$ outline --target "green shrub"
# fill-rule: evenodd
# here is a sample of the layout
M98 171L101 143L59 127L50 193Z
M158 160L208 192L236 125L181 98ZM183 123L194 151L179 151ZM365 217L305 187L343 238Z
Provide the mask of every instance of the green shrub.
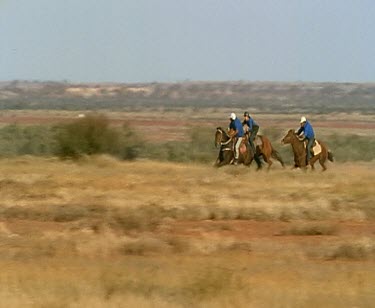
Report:
M30 155L48 155L52 153L55 146L55 142L53 138L54 134L50 126L44 125L22 126L15 124L8 125L0 129L0 155L3 156Z
M327 142L328 147L332 150L337 160L342 162L349 161L371 161L375 159L375 137L370 136L348 135L339 135L335 134L328 137Z
M78 158L84 155L88 155L108 153L123 159L133 159L137 157L139 145L137 143L137 136L125 125L120 129L111 128L109 125L109 121L104 115L92 115L79 119L72 123L60 125L56 129L57 132L55 136L57 145L56 149L56 153L59 157L66 158Z
M218 151L214 146L214 136L215 130L204 128L206 129L191 128L189 136L191 140L181 141L170 141L160 144L147 144L144 157L152 159L179 162L204 162L206 163L215 161Z

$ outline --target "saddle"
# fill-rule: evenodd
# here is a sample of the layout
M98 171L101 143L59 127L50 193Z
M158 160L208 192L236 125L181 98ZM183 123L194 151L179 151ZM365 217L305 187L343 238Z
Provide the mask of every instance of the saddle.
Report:
M312 152L313 156L315 156L321 153L322 149L322 148L319 142L315 139L314 143L311 149L311 154ZM306 139L304 142L304 147L306 150L307 146L308 141Z
M254 145L257 146L258 146L262 147L263 143L263 141L261 137L263 135L256 135L255 139L254 140ZM249 140L249 135L250 134L246 133L243 138L243 143L245 140L248 144Z

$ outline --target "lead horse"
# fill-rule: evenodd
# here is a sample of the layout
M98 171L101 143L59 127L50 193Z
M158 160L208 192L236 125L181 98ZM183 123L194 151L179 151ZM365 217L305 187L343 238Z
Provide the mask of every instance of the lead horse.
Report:
M294 155L294 168L307 168L306 157L306 147L304 141L300 139L293 129L290 129L285 137L280 141L284 144L291 144ZM327 169L325 163L327 159L333 162L333 155L326 145L326 144L317 139L313 147L313 155L309 163L313 171L315 169L314 166L315 162L318 160L324 171Z
M225 130L218 126L215 135L215 146L218 147L220 146L220 149L218 157L215 163L215 166L220 167L225 165L230 164L234 161L234 138L230 137ZM240 145L240 151L238 159L238 163L243 164L249 166L254 158L254 153L250 146L244 142Z
M219 167L224 165L229 164L233 161L234 157L234 140L219 126L216 131L215 138L215 145L216 147L220 146L220 150L219 155L216 161L215 165ZM259 157L263 157L264 161L268 164L268 168L269 170L273 162L272 162L271 158L277 159L284 168L284 163L281 157L277 151L273 147L270 141L267 137L262 135L258 135L254 142L256 146L256 154ZM239 162L246 165L250 165L253 159L255 154L249 145L247 138L244 138L243 145L241 145L240 150ZM260 161L256 161L258 169L260 169L261 165Z

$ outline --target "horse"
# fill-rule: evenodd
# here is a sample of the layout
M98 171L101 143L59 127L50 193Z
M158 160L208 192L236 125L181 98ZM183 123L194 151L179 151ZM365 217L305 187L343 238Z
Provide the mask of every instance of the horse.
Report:
M259 157L263 157L263 159L268 165L268 171L272 164L271 157L277 159L281 164L284 168L284 163L281 157L277 151L273 147L270 141L266 136L258 135L254 141L254 143L256 146L256 153L253 153L253 151L249 145L247 136L246 134L244 139L243 137L243 143L240 148L240 155L239 159L246 165L250 165L253 159L255 154ZM215 164L218 166L229 164L233 161L234 157L234 142L232 138L219 126L216 131L215 138L215 143L216 147L221 146L220 150L219 155ZM247 149L246 156L241 159L241 152L244 153L244 146ZM259 168L260 170L262 166L260 161L256 160L258 170Z
M294 163L295 163L293 168L307 168L306 157L307 153L306 152L306 146L304 141L300 139L294 130L290 129L285 137L281 140L282 144L291 144L293 150L294 156ZM328 148L325 143L319 140L315 140L315 142L312 149L314 153L309 163L313 171L315 169L313 164L318 160L324 172L327 169L325 163L327 159L332 162L334 161L333 154Z
M220 167L225 165L230 164L234 161L234 152L235 142L234 138L230 137L225 130L220 127L217 127L215 135L215 144L216 148L220 146L220 149L218 157L215 163L215 167ZM243 141L240 146L239 153L238 163L243 164L249 166L254 158L254 153L250 146Z
M267 169L268 171L273 163L271 159L272 158L273 158L280 162L281 166L285 168L285 165L279 153L273 147L268 137L267 137L263 135L257 135L254 141L254 145L256 146L256 154L258 157L262 157L264 161L269 165Z

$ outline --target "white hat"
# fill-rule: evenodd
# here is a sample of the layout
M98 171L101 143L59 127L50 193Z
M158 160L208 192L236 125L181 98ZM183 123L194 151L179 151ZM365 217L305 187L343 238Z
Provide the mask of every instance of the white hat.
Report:
M301 123L302 123L306 122L306 118L303 116L302 115L300 122Z
M237 119L236 118L236 114L235 113L231 113L230 118L233 120Z

